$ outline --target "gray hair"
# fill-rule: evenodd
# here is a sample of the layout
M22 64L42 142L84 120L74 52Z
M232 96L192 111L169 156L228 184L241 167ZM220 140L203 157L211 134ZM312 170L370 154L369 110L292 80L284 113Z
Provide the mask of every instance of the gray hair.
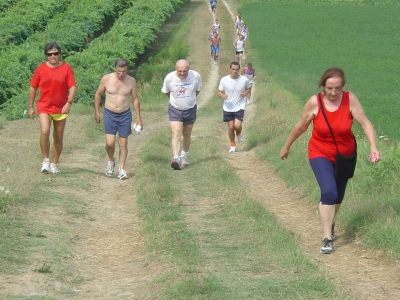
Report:
M115 69L117 67L128 67L129 69L129 63L127 59L122 58L118 58L115 62L114 65Z

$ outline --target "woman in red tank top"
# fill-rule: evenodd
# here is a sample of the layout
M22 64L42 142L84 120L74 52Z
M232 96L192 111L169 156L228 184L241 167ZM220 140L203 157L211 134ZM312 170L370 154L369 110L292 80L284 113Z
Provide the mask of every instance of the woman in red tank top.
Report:
M312 135L308 145L308 156L310 164L319 185L321 192L319 207L323 230L323 239L320 253L332 253L334 236L334 218L343 200L348 180L336 180L334 173L335 158L337 150L330 131L321 110L317 95L313 95L306 103L300 120L294 127L280 153L281 159L287 159L290 148L294 141L307 130L311 122L313 123ZM352 131L353 118L359 123L365 134L370 144L370 154L374 156L376 161L380 161L380 154L376 146L375 134L373 126L365 114L360 102L354 94L343 90L345 83L345 76L342 68L332 67L324 72L318 85L324 89L320 95L324 111L331 126L340 154L347 156L354 152L356 146Z

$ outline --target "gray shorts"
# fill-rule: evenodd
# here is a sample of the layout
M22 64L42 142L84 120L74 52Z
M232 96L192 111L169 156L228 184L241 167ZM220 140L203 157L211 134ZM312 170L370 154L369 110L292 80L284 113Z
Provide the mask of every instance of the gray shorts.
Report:
M182 122L184 126L185 125L190 125L194 124L196 120L197 104L194 107L187 110L180 110L175 108L170 104L169 103L168 109L169 121L175 121Z

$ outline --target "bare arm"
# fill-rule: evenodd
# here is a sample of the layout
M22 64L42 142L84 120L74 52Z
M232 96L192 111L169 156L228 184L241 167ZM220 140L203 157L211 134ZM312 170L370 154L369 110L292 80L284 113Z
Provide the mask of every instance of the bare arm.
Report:
M141 119L140 106L140 102L137 95L136 82L135 78L134 80L133 78L132 89L132 97L133 105L135 110L136 116L136 124L140 125L143 130L143 124Z
M63 114L68 114L70 110L72 104L75 96L76 94L76 86L73 86L68 89L68 96L67 103L63 106L62 111Z
M221 99L226 100L228 98L228 94L226 94L223 92L224 91L218 90L218 95Z
M376 144L375 131L372 124L366 115L361 104L356 96L352 93L351 92L349 96L350 100L350 107L351 113L354 119L359 123L367 138L370 144L370 154L375 156L377 160L375 161L380 161L380 153L377 148Z
M30 118L33 119L34 119L35 116L34 103L36 96L37 90L38 89L31 86L30 87L28 99L29 103L28 102L29 110L28 108Z
M284 146L280 152L281 159L285 159L288 157L290 148L295 141L307 130L310 124L315 117L318 111L317 97L314 94L307 102L303 110L301 118L296 124L292 130Z
M99 110L101 99L102 94L105 92L106 88L105 89L105 84L107 80L107 77L105 76L104 75L100 82L99 86L95 93L94 98L94 105L95 115L94 117L97 123L101 122L101 115Z

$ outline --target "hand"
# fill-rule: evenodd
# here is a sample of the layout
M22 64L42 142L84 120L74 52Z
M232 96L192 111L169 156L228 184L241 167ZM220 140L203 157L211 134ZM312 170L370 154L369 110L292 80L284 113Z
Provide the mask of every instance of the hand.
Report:
M63 107L62 110L62 114L68 114L70 110L71 105L68 101Z
M35 111L33 107L32 107L30 108L29 109L29 115L32 120L35 118Z
M101 117L100 113L96 112L95 111L95 115L94 118L97 123L100 123L101 121Z
M287 159L287 158L289 154L289 150L285 148L282 148L280 152L280 156L282 160Z
M372 163L376 163L376 162L380 161L381 158L380 155L379 151L374 151L372 152L371 152L370 156L370 160Z
M228 96L228 94L224 94L223 97L224 100L227 100Z
M141 129L142 131L144 127L143 128L143 124L141 120L142 119L140 119L135 122L137 123L135 124L140 125Z

